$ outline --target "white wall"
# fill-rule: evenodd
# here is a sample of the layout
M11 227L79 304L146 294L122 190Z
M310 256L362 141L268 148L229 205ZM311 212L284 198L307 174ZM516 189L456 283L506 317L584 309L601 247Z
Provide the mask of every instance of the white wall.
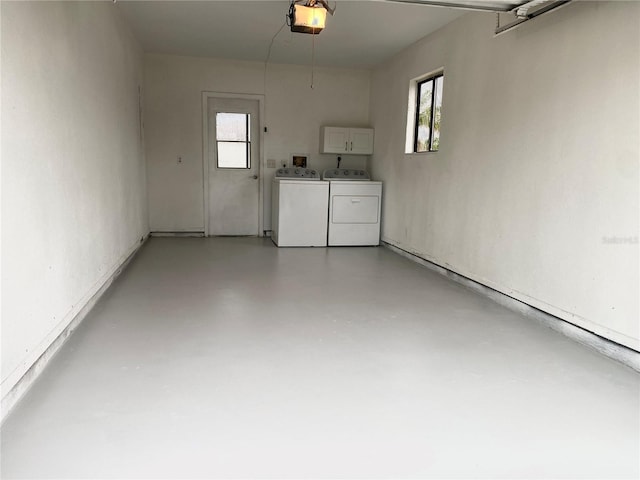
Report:
M306 66L269 64L265 90L264 63L149 54L145 58L145 137L148 168L148 184L151 231L204 231L203 195L202 92L249 94L265 94L266 126L264 159L287 160L291 153L309 153L309 166L322 170L335 165L336 156L319 154L320 125L367 126L369 121L369 98L370 72L366 70L316 68L314 88L310 88L311 68ZM262 165L264 185L264 229L270 229L270 188L274 170ZM365 167L366 157L344 156L342 166L349 168ZM177 156L182 156L182 163L177 162Z
M383 236L384 240L631 348L640 349L638 306L638 197L640 46L640 5L633 2L576 2L493 39L494 16L470 13L414 45L375 70L372 80L371 116L376 132L375 152L371 164L374 176L385 181ZM436 154L404 155L408 87L410 79L442 67L445 72L441 150ZM627 243L606 243L608 237L631 238Z
M3 397L68 324L89 299L139 244L142 236L148 233L145 168L139 120L138 86L142 84L142 51L111 2L1 2L2 52L2 393Z

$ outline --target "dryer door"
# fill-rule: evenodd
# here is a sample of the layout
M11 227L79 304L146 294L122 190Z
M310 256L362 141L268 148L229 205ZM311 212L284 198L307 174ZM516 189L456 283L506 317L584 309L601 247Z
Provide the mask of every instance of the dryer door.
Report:
M332 222L340 224L369 224L378 222L379 206L379 196L375 195L364 196L362 195L337 195L333 197Z

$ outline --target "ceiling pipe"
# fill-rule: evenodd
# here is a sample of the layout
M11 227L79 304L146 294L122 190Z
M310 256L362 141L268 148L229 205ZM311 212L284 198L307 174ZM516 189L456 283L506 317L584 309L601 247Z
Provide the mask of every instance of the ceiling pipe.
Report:
M504 7L454 2L447 1L427 0L382 0L382 1L394 3L402 3L419 5L440 7L460 9L472 11L480 11L494 13L504 13L511 12L515 6L519 6L521 3L506 3Z
M439 0L381 0L386 2L399 3L449 8L496 13L498 17L494 36L497 36L515 28L525 22L563 6L574 0L541 0L519 1L503 2L504 6L492 5L471 4L453 1ZM499 17L500 13L512 13L517 19L505 25L500 26Z

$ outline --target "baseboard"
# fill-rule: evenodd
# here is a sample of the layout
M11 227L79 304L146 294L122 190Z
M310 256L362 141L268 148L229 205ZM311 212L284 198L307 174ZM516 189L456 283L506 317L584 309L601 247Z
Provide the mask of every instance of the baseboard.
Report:
M204 232L200 231L155 231L150 233L150 236L155 237L177 237L181 238L186 237L196 237L200 238L205 236ZM254 235L211 235L212 237L231 238L235 237L242 238L257 238L268 237L267 232L271 232L271 230L265 230L262 234Z
M45 348L43 353L30 365L26 371L16 382L2 398L0 409L1 416L0 423L4 421L12 410L29 389L51 360L64 344L69 337L84 319L116 279L120 275L150 237L148 233L129 251L124 260L117 265L97 289L79 309L57 337Z
M556 331L577 342L589 347L610 358L631 368L640 373L640 353L634 350L546 312L467 277L423 258L413 253L409 252L386 241L381 241L383 246L400 255L473 290L508 308L524 315Z
M156 237L204 237L204 232L200 231L177 231L175 232L151 232L149 236Z

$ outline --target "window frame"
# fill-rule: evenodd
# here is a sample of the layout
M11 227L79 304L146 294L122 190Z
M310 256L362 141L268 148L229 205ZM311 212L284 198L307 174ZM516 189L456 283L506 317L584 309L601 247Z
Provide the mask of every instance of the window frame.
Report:
M442 68L411 80L409 87L409 113L407 121L407 138L405 154L425 154L438 152L440 145L434 149L434 134L436 117L435 113L436 103L438 92L437 86L440 79L440 90L443 90L444 80L444 69ZM420 112L420 94L422 86L433 81L430 102L431 113L429 121L429 135L427 144L428 148L419 152L418 148L418 135ZM440 104L442 107L442 98Z
M244 115L245 119L245 128L246 133L245 140L219 140L217 132L217 122L216 125L216 133L215 137L216 145L216 169L229 170L249 170L252 168L251 147L251 114L243 112L216 112L216 123L217 121L217 115L221 113L231 114ZM220 153L219 144L222 143L244 143L246 151L246 167L228 167L220 166Z

